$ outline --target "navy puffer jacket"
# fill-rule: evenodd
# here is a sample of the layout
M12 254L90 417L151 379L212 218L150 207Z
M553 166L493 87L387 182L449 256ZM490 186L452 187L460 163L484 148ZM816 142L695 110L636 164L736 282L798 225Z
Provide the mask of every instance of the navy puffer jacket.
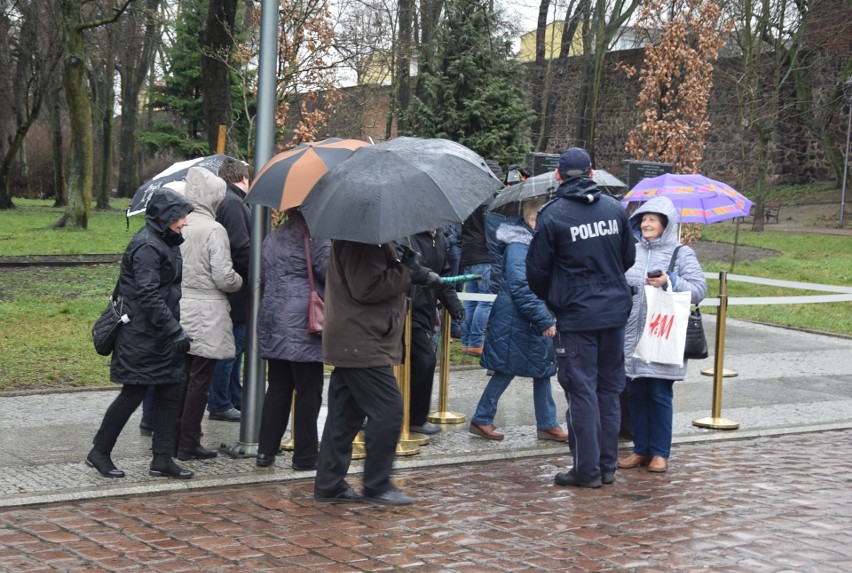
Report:
M499 226L496 233L497 245L503 250L503 280L490 314L481 362L482 367L499 372L528 377L539 377L552 376L556 371L555 355L551 338L542 336L542 332L555 324L555 320L543 301L530 290L526 276L526 257L533 231L523 222L522 217L512 216Z
M146 209L146 225L135 234L126 248L122 259L119 281L119 293L123 301L123 310L132 320L120 328L110 363L110 377L113 382L144 385L181 383L184 379L184 354L175 353L171 339L181 331L180 313L182 258L179 246L184 238L170 229L169 225L193 210L192 204L179 194L169 190L160 190L153 194Z

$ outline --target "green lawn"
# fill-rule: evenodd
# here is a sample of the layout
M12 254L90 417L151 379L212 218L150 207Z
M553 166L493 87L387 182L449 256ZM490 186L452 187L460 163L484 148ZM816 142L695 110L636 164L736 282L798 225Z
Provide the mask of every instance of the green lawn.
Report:
M105 304L118 273L118 264L67 268L3 269L0 278L0 390L108 386L108 358L96 355L88 331ZM15 199L18 209L0 212L0 256L20 255L121 253L132 235L145 221L141 215L131 218L129 231L124 214L128 200L115 200L111 211L93 212L87 232L48 228L64 213L46 201ZM791 234L769 231L758 233L741 231L740 244L777 250L782 255L738 264L733 272L737 274L805 282L852 286L852 238L817 234ZM757 306L731 306L728 313L730 317L852 336L852 303L831 304ZM730 281L728 296L786 296L802 294L824 294L754 285ZM704 226L704 240L733 241L732 225ZM476 364L479 360L459 354L460 344L453 342L451 359L454 364ZM728 264L707 264L705 271L729 270ZM708 296L718 295L718 281L710 281Z

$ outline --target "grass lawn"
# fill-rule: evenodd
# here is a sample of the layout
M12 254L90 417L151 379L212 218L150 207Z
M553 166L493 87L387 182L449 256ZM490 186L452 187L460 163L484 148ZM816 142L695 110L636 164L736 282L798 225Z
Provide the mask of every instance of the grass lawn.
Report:
M90 327L102 310L117 278L118 264L67 268L3 269L0 278L0 391L34 389L108 386L109 358L95 354L90 337ZM121 253L132 236L145 222L141 215L129 219L129 231L124 213L128 199L112 201L113 210L92 213L88 231L48 228L64 211L52 207L50 201L15 199L18 209L0 212L0 256ZM782 255L738 264L731 273L795 281L852 286L852 239L848 237L812 234L789 234L770 230L762 233L740 232L740 244L777 250ZM729 307L729 315L736 318L852 336L852 303L826 304ZM730 281L728 291L730 297L822 294L746 284ZM727 242L734 240L731 225L704 226L703 239ZM451 364L477 365L478 359L460 354L460 343L455 340L451 346ZM727 264L705 264L705 271L730 270ZM718 281L710 281L708 296L718 295Z

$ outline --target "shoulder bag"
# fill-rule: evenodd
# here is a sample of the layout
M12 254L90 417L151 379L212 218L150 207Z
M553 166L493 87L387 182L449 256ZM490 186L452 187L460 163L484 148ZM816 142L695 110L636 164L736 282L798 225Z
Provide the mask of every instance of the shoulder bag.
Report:
M92 336L95 349L97 353L103 356L107 356L111 354L114 348L116 339L121 325L130 321L129 316L123 312L123 299L118 296L118 281L115 287L106 307L94 324L92 328Z
M307 329L309 334L317 335L321 335L323 330L324 314L324 302L322 298L316 290L314 285L310 245L307 227L304 227L304 239L305 253L309 286L309 297L307 313Z
M698 305L694 305L690 311L686 333L686 340L684 354L684 359L703 359L708 357L709 353L701 315ZM682 245L679 245L673 253L671 261L668 269L669 275L674 269L677 254Z

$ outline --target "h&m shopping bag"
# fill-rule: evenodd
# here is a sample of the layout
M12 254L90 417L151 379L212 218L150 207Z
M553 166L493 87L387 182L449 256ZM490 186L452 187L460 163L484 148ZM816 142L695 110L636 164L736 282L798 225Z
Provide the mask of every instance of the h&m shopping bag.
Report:
M647 308L645 323L633 355L647 362L682 365L684 361L684 351L686 340L686 333L690 312L691 292L672 292L670 282L667 290L647 285L643 286Z

